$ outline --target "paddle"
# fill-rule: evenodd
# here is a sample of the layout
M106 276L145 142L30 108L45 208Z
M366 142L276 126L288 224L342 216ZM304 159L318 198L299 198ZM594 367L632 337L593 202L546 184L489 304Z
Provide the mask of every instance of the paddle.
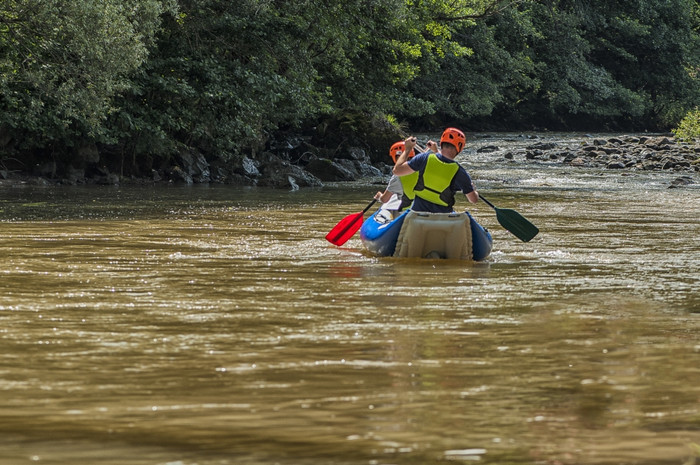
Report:
M363 222L363 216L377 201L377 199L373 199L361 212L356 213L346 216L324 237L330 242L335 245L340 246L349 240L360 228Z
M539 230L536 226L529 221L516 211L509 209L498 208L480 194L480 198L495 210L498 222L506 229L524 242L528 242L538 234Z
M495 206L480 194L479 197L486 203L495 210L497 219L500 225L524 242L528 242L532 239L539 233L539 229L515 210L498 208ZM418 145L416 145L420 152L426 151Z
M532 239L539 233L539 229L533 224L516 211L509 209L504 209L498 208L480 194L478 195L481 199L495 210L498 222L506 229L524 242L528 242ZM424 149L417 145L418 149L423 153Z

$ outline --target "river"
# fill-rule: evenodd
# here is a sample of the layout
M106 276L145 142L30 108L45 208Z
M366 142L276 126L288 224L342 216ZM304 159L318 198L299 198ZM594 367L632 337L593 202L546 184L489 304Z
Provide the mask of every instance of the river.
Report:
M540 228L539 236L525 244L498 226L493 210L482 202L469 210L494 235L494 252L485 263L377 258L364 253L358 235L339 249L324 241L324 235L344 216L361 210L382 185L354 182L292 192L226 186L70 187L1 187L0 192L0 464L142 465L362 465L475 463L490 464L690 464L700 460L700 182L677 190L668 187L678 173L604 170L504 160L501 152L475 153L477 147L494 143L503 149L528 143L517 134L478 137L461 157L481 192L499 207L517 210ZM579 144L583 135L540 135L538 139Z

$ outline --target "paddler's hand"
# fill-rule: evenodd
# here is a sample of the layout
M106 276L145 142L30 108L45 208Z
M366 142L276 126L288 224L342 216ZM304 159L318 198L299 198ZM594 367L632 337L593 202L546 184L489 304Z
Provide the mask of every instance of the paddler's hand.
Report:
M413 169L409 166L407 162L408 156L413 150L417 142L415 137L411 136L404 140L404 150L396 161L396 162L392 171L394 175L399 176L404 176L413 172Z
M416 145L417 141L416 137L412 136L407 138L406 138L404 142L405 146L404 150L405 152L410 154Z

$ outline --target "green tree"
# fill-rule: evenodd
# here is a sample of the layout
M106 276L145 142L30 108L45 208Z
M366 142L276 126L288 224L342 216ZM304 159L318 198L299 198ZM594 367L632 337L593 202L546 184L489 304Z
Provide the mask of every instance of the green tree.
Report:
M347 115L365 117L390 115L432 128L448 123L469 123L472 128L524 126L570 128L667 129L700 102L700 85L696 76L700 63L700 10L696 0L643 0L596 2L583 0L245 0L137 0L4 0L0 5L0 154L21 149L48 157L88 141L100 143L103 156L145 168L183 150L196 150L211 158L231 158L257 151L284 130L298 130Z
M528 53L528 41L538 34L527 15L519 11L511 4L507 9L495 11L491 16L485 8L478 21L472 20L453 25L454 29L452 36L467 53L447 53L435 66L416 78L410 85L412 92L423 97L432 105L416 109L422 115L433 112L439 120L454 121L470 120L478 128L483 118L491 116L498 107L510 108L538 88L539 82L532 58Z
M549 0L523 4L520 9L528 15L537 33L531 34L527 42L527 51L535 67L535 77L540 83L536 93L527 96L513 107L504 109L518 114L521 120L539 121L541 126L551 124L568 127L648 129L667 128L681 117L685 109L697 103L700 89L698 82L688 71L700 63L697 18L692 16L694 0L643 0L603 2L590 2L582 0Z
M157 0L48 0L39 2L31 0L4 0L0 5L0 132L4 134L5 146L13 139L18 147L27 149L44 148L58 143L70 145L82 137L100 137L106 134L104 123L110 110L113 96L129 87L129 75L145 61L150 39L155 33L164 4Z
M433 66L448 52L455 54L465 50L450 38L451 29L440 24L441 16L455 23L475 12L468 6L478 2L458 2L459 8L447 0L424 2L397 0L350 0L339 2L330 0L262 1L182 0L180 4L180 17L166 19L156 50L135 79L135 84L120 100L121 111L113 117L114 134L124 142L119 150L146 156L156 153L164 156L192 146L208 155L227 158L251 149L257 149L277 130L309 123L320 117L346 112L389 113L410 111L423 100L412 95L405 86L426 67Z
M700 67L700 37L698 33L699 23L697 13L698 5L696 0L633 0L635 1L605 3L599 7L587 36L593 47L590 60L600 64L608 70L621 87L632 92L643 107L645 123L658 127L669 127L677 123L687 110L700 102L700 83L690 70Z
M693 141L700 140L700 108L696 108L688 113L681 121L677 127L673 129L675 136L682 140Z
M697 4L690 0L637 0L629 2L593 2L581 0L533 0L514 3L498 14L484 17L474 25L463 23L455 36L460 44L475 52L467 56L446 56L437 69L418 77L413 86L415 92L434 102L437 115L444 119L462 121L476 129L492 126L504 128L512 127L595 129L658 129L676 122L683 113L698 102L699 83L692 71L700 63L699 53ZM689 14L694 6L696 15Z

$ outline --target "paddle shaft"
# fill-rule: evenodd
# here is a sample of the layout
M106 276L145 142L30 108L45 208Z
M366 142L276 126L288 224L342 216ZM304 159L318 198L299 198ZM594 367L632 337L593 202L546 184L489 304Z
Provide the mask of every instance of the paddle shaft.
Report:
M377 199L375 197L362 211L362 215L364 215L377 201Z
M482 200L495 210L497 210L497 207L494 205L484 197L480 194L479 193L479 198Z

